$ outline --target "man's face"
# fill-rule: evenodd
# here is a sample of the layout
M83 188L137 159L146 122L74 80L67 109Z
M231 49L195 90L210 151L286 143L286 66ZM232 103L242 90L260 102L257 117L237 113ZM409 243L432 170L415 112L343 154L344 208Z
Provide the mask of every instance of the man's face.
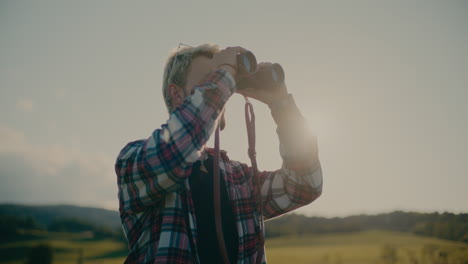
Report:
M185 87L183 88L185 97L190 96L194 87L202 82L210 72L214 71L215 69L212 59L204 56L198 56L192 60L187 77L187 81ZM221 116L220 123L220 127L222 131L226 125L224 114L224 108Z

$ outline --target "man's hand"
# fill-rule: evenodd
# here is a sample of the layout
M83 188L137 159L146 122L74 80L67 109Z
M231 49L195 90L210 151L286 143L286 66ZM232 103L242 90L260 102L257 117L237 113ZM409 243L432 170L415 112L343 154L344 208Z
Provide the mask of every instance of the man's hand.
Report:
M288 96L287 86L284 82L277 87L263 87L249 88L251 87L245 89L239 90L236 92L247 97L253 98L258 100L268 105L271 105L278 101L283 99ZM272 63L266 62L268 63L259 63L257 66L257 70L261 70L265 68L271 67Z
M233 77L236 77L237 73L237 54L240 53L247 51L247 50L241 47L229 47L222 50L218 53L214 54L213 58L213 62L214 68L215 69L221 68L229 72L230 72Z

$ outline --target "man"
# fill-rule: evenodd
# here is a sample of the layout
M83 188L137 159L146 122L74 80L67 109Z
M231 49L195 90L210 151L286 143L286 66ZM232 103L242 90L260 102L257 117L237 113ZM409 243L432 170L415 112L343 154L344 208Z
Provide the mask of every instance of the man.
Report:
M204 147L217 124L224 128L224 105L235 92L256 99L269 106L277 128L283 165L276 171L263 171L258 174L259 187L255 185L253 169L245 164L231 160L222 152L219 166L221 181L222 227L230 263L254 263L259 251L260 211L267 220L312 202L320 196L322 188L322 176L315 137L310 133L285 84L273 91L252 88L237 90L235 79L237 75L236 54L245 50L239 46L220 50L215 46L206 44L194 48L188 47L179 50L168 59L164 72L163 93L170 116L168 122L152 133L149 138L128 143L121 151L116 162L120 216L131 251L125 263L222 263L214 227L213 192L213 150ZM261 204L256 203L256 190L261 192ZM270 64L259 64L259 67L266 67ZM263 254L263 264L267 260Z

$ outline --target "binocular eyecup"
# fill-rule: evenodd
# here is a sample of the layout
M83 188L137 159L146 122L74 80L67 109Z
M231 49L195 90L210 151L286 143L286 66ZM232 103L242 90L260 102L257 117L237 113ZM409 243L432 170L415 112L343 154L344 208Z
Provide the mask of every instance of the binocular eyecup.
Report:
M271 90L276 88L285 81L285 74L283 69L281 65L277 63L272 64L268 67L262 67L262 69L257 69L257 61L253 53L249 51L237 54L237 64L238 74L236 78L237 86L238 89L252 88L257 89L262 89Z

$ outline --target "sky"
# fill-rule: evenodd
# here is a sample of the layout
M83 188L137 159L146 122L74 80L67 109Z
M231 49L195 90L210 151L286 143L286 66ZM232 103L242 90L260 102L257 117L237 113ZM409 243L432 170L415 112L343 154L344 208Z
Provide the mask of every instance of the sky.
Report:
M324 179L323 193L320 199L296 211L308 215L329 217L389 212L395 210L426 212L468 212L468 86L468 1L232 1L228 2L212 1L0 1L0 203L49 204L71 204L118 209L115 162L118 153L130 141L147 138L168 119L161 92L163 66L168 55L179 43L194 45L210 42L224 47L241 46L253 51L258 61L279 62L285 70L288 89L317 137ZM248 163L244 108L244 98L235 94L227 104L227 126L221 135L221 145L232 159ZM260 170L277 170L281 165L274 123L267 106L254 101L257 120L257 157Z

